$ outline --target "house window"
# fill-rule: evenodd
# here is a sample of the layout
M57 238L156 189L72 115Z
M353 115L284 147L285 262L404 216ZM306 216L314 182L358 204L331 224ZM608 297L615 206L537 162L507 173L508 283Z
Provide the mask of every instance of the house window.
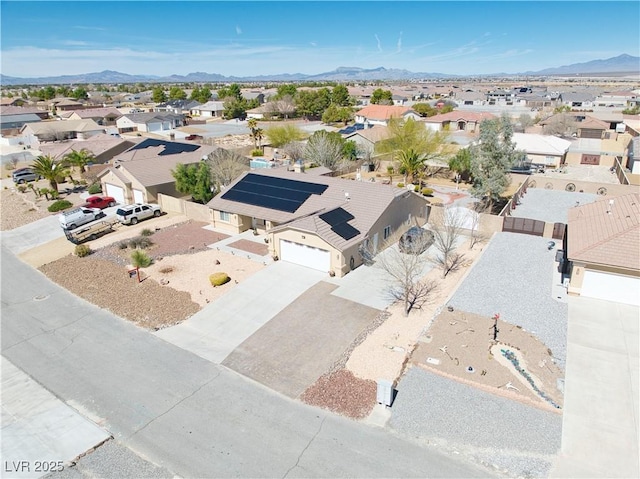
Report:
M388 239L391 234L391 226L386 226L384 229L383 235L384 239Z
M230 212L220 211L220 220L224 222L230 222Z

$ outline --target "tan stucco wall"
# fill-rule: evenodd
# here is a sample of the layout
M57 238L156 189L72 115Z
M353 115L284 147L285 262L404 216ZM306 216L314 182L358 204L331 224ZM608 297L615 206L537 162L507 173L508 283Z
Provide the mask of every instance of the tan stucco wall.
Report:
M213 210L213 218L212 222L214 227L234 234L238 234L251 228L251 218L237 214L229 213L229 221L222 221L220 215L220 211L216 210Z
M628 276L632 276L640 278L640 271L636 270L626 269L612 266L593 264L586 264L582 262L572 261L570 279L568 291L569 294L580 295L584 277L586 270Z
M344 258L341 252L314 234L294 229L285 229L276 232L270 235L270 240L269 244L271 253L281 258L280 244L280 240L285 240L306 245L325 250L330 251L330 270L335 272L337 276L343 276L343 270Z
M378 252L386 247L385 243L393 242L397 240L400 235L417 223L421 226L428 220L428 212L430 208L425 198L422 196L407 190L402 196L396 198L375 223L370 230L368 237L372 239L377 232L378 236ZM384 235L384 228L391 225L391 232L390 237L385 240ZM409 221L409 215L411 215L411 219Z
M124 189L124 194L125 204L133 203L133 193L130 185L123 183L121 179L110 171L101 177L102 191L106 193L106 185L108 184L120 187Z

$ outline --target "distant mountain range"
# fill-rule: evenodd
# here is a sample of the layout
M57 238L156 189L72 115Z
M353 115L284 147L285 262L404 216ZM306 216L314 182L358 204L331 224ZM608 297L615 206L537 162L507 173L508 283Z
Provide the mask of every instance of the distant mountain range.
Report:
M449 79L462 77L458 75L451 75L440 73L411 72L403 69L387 69L383 67L368 69L353 67L340 67L335 70L314 75L308 75L300 73L252 76L244 77L226 76L214 73L197 72L184 75L173 75L164 77L147 75L134 75L108 70L92 73L51 77L25 78L12 77L0 74L0 85L84 84L101 83L109 84L120 83L147 83L151 82L164 83L199 82L259 82L344 81L403 80L420 79ZM513 74L499 73L488 75L466 75L463 77L479 77L540 76L631 73L640 74L640 57L623 54L612 58L568 65L555 68Z

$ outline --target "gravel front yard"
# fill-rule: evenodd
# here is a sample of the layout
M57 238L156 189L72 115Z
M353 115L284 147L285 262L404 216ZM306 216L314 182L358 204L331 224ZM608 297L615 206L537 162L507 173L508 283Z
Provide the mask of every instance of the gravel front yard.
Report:
M520 326L525 330L533 334L550 348L559 365L564 369L566 358L568 305L555 299L552 294L554 256L555 252L547 248L548 239L529 235L513 233L498 233L491 241L479 261L470 272L449 303L456 309L490 317L496 313L500 313L500 319L514 325Z

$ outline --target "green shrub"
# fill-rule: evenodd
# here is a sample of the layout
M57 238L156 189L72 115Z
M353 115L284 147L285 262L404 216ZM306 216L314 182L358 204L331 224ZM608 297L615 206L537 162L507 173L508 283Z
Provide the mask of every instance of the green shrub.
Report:
M406 187L405 186L405 184L401 182L397 184L397 187L402 188Z
M102 187L100 183L94 183L90 185L88 189L88 193L93 195L98 194L102 192Z
M79 257L85 257L91 254L92 252L91 248L88 245L82 244L78 245L76 245L75 250L75 255Z
M124 240L119 242L118 247L119 249L123 250L128 248L128 241Z
M230 281L230 277L225 273L223 272L220 272L209 275L209 279L210 282L214 287L219 286L225 284Z
M56 212L72 207L73 205L70 201L66 200L57 200L48 207L48 211L51 212Z
M414 192L416 192L416 193L420 191L420 189L419 185L414 185Z
M23 185L19 185L18 184L17 189L20 193L25 193L27 189L27 186Z
M424 187L421 192L423 196L432 196L433 194L433 189Z
M154 233L155 232L150 229L146 228L142 230L140 234L143 237L147 237L153 235Z
M263 155L264 154L262 150L260 149L255 149L251 151L251 156L254 157L258 157Z
M131 259L133 267L139 267L144 268L150 266L152 263L152 258L144 251L139 249L135 249L131 254Z

